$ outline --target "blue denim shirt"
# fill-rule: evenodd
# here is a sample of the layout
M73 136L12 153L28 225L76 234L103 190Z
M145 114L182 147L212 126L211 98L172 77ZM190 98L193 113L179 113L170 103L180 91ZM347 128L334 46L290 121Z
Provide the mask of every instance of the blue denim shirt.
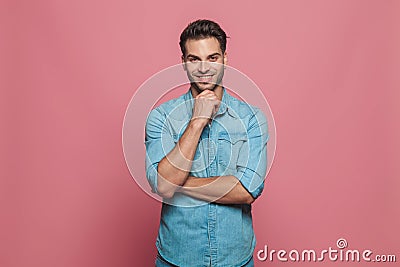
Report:
M156 244L159 254L172 264L183 267L208 266L241 266L247 263L252 256L256 244L252 223L251 204L221 204L200 200L178 192L170 199L163 199L160 224ZM242 101L232 96L223 87L223 97L218 111L211 124L205 127L201 135L189 175L197 177L208 177L230 175L234 175L255 199L263 192L267 163L267 151L268 131L266 118L261 110ZM151 111L147 119L145 140L146 150L146 175L153 192L157 194L157 170L158 164L174 147L185 130L191 118L194 100L189 88L188 92L179 97L164 103Z

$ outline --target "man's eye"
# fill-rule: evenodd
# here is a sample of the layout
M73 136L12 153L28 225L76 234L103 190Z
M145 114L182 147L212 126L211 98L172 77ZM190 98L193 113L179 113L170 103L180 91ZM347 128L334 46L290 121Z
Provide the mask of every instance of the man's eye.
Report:
M215 57L211 57L210 60L212 61L216 61L217 59L217 57L213 56Z
M194 62L198 60L199 59L192 58L188 60L191 62Z

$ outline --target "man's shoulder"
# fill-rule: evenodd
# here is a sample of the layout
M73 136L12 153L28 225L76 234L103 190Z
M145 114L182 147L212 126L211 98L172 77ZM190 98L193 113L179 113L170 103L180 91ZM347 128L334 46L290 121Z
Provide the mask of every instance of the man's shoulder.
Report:
M155 108L158 109L168 111L173 109L179 106L185 102L185 97L186 93L185 93L181 95L172 99L168 100L169 101L164 102Z
M255 116L262 116L264 115L260 108L256 106L246 102L245 101L234 96L228 93L229 97L229 108L235 112L238 117L243 118Z
M159 116L170 116L177 113L182 113L183 111L179 109L181 109L185 107L185 97L186 93L174 98L162 103L151 110L149 116L157 114Z

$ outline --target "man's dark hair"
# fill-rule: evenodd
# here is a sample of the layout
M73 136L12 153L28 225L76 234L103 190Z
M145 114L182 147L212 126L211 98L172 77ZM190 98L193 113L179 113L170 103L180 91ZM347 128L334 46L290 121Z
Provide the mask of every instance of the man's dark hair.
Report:
M200 19L190 23L183 31L180 36L180 40L179 44L183 55L186 56L186 46L185 48L186 41L190 39L197 40L213 37L215 37L218 41L223 54L226 49L227 38L226 34L222 29L216 22L209 20L204 19Z

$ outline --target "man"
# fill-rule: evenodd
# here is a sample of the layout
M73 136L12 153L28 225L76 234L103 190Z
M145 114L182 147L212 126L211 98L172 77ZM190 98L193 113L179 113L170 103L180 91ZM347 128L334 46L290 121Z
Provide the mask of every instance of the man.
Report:
M265 116L260 110L228 94L222 83L227 56L226 49L226 34L217 23L209 20L198 20L189 24L180 36L180 45L182 53L182 62L190 82L188 93L167 102L152 110L147 118L145 143L146 147L146 174L153 191L163 197L160 226L156 243L158 251L156 266L253 266L253 255L255 240L252 224L251 204L262 192L266 173L267 157L266 145L268 140L267 123Z

